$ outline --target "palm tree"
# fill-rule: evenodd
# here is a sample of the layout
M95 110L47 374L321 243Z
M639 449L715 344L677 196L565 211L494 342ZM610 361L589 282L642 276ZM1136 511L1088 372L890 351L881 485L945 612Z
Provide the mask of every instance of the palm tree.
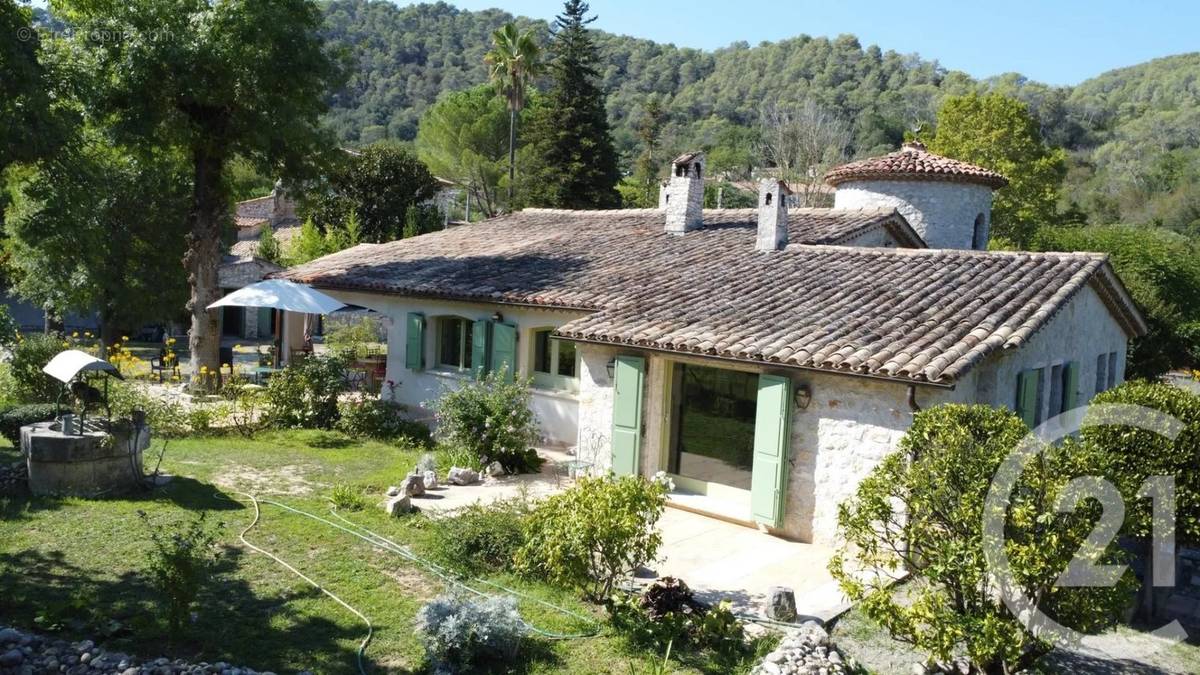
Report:
M528 87L541 70L541 50L530 30L520 34L514 23L509 22L492 34L493 47L483 58L490 67L489 76L491 81L496 84L500 93L506 97L510 114L508 202L512 207L515 176L515 159L517 115L524 106Z

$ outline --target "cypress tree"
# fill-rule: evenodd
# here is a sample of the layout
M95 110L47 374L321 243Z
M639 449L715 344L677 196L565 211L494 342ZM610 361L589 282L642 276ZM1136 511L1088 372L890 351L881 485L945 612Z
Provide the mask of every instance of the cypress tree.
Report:
M566 0L564 14L557 16L551 48L553 59L549 65L552 86L533 118L527 136L527 154L531 168L525 193L529 205L563 208L615 208L621 204L616 186L620 178L617 154L610 134L605 103L605 96L598 85L598 52L587 27L596 17L587 17L589 5L581 0Z

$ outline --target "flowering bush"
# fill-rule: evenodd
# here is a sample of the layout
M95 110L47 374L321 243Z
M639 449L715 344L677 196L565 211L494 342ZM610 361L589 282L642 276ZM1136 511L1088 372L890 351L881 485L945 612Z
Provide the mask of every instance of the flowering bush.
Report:
M575 486L540 502L526 522L526 541L515 557L516 568L521 572L562 585L578 588L593 600L602 601L609 597L617 582L653 560L662 542L661 534L655 526L665 507L668 484L660 480L648 480L639 476L581 478Z
M526 629L518 613L515 599L507 596L479 599L448 595L442 595L429 602L417 613L415 624L434 670L447 670L451 672L473 672L490 664L498 664L515 658Z
M482 467L496 460L510 473L524 473L538 470L542 462L532 447L539 437L538 423L530 407L531 394L528 380L506 381L499 373L491 373L480 380L466 383L457 389L446 391L433 405L436 415L439 435L447 444L464 448L477 458Z
M15 395L18 400L25 403L42 403L54 402L62 391L62 384L43 372L42 368L57 354L63 350L62 338L48 334L31 334L20 339L14 347L10 363L11 373L15 383Z

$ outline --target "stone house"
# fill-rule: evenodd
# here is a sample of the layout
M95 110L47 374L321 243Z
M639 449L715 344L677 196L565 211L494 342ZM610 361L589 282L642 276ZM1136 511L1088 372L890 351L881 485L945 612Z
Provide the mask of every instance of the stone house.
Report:
M398 384L390 395L421 417L424 403L482 370L496 370L533 379L533 403L548 443L576 447L580 460L619 474L671 473L688 506L803 541L829 543L835 536L836 507L886 454L895 449L915 410L949 401L1012 407L1034 426L1122 381L1127 341L1145 331L1145 323L1103 254L986 252L992 190L1005 184L1002 176L907 145L897 153L836 168L826 178L837 189L832 209L787 209L787 187L773 180L761 181L757 209L702 210L704 155L678 157L657 209L590 211L529 209L472 225L383 244L362 245L289 270L281 275L389 316L387 378Z
M270 195L237 203L233 217L237 237L218 267L218 282L224 295L264 279L269 275L281 272L283 268L258 256L258 246L264 228L271 228L281 247L288 245L301 229L294 201L287 197L278 185ZM253 339L269 338L273 335L276 323L274 310L233 307L225 307L222 312L222 334L226 336Z

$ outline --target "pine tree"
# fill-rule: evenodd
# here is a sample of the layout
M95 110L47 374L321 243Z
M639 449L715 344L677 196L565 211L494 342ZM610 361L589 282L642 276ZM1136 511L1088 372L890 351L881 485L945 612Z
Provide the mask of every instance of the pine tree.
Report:
M564 208L612 208L620 205L620 197L615 187L620 179L617 154L610 134L604 95L598 85L598 52L587 27L596 17L587 17L589 5L581 0L566 0L564 14L557 17L551 48L553 58L549 67L553 84L545 99L545 104L536 111L527 133L528 143L525 154L531 167L525 201L531 205Z

